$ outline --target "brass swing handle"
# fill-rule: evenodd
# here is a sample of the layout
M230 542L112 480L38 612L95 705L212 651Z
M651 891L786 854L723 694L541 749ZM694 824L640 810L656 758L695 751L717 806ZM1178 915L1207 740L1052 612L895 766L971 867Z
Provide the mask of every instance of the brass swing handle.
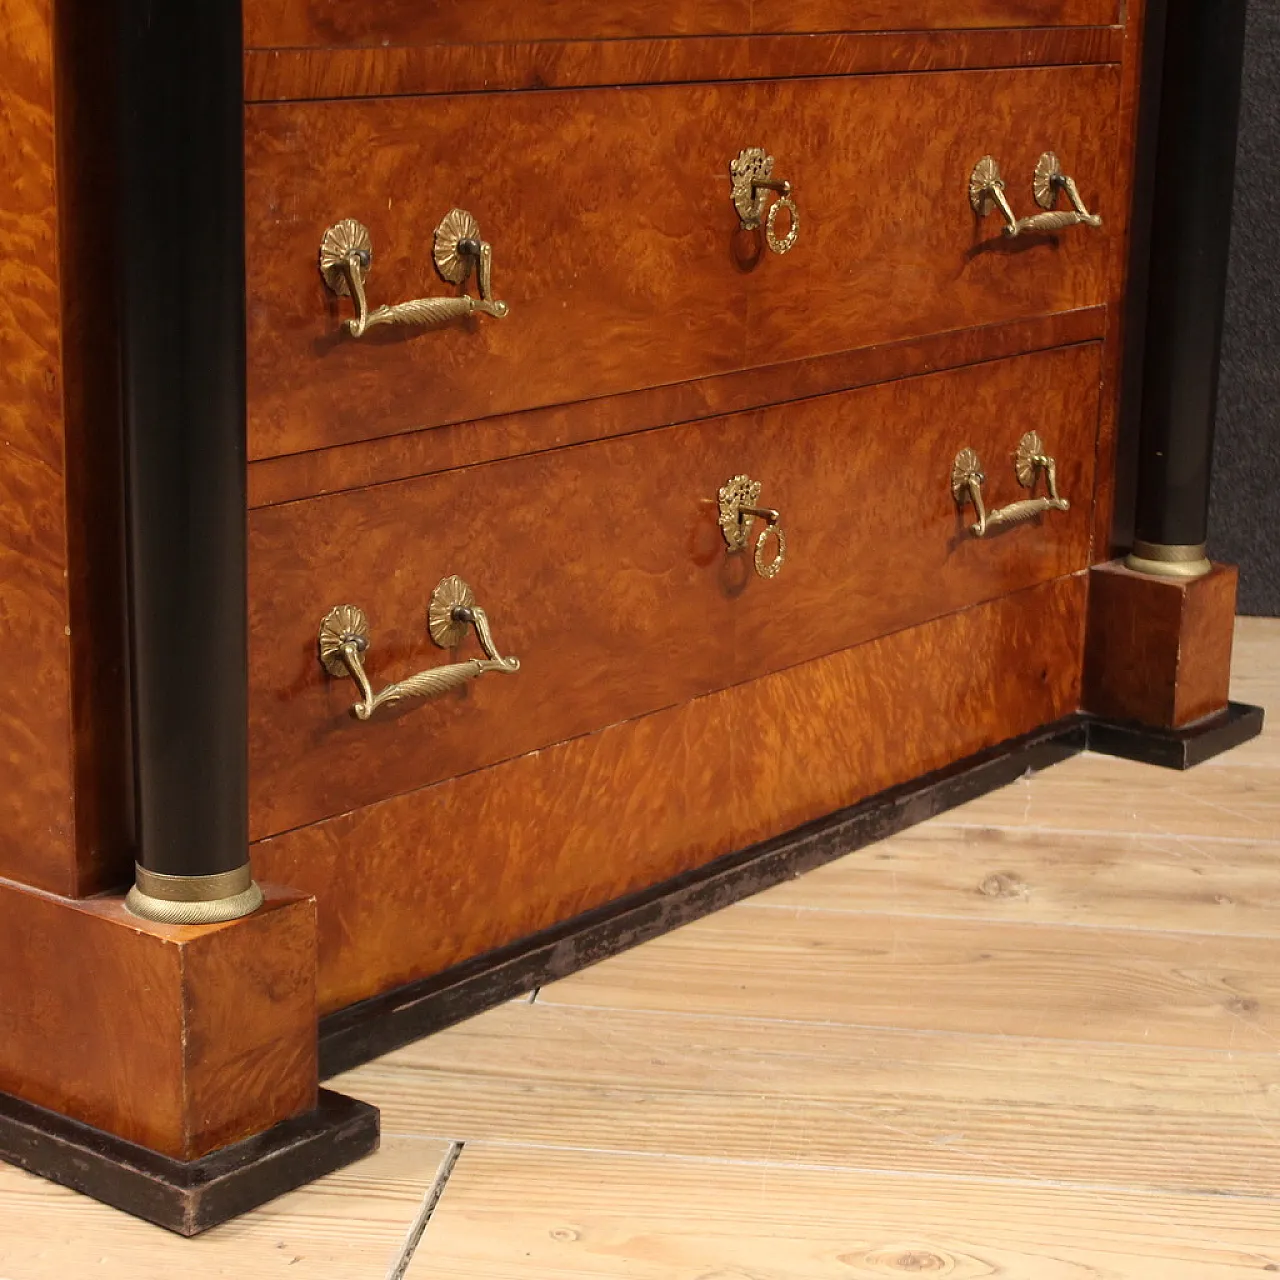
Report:
M343 219L325 232L320 252L320 270L326 284L335 294L352 297L356 314L343 323L353 337L361 337L372 327L387 324L434 326L476 313L502 318L510 311L506 303L492 298L492 246L481 239L478 225L467 211L454 208L435 230L433 253L435 264L442 277L452 283L463 284L475 269L480 297L462 296L421 298L370 309L364 287L372 262L372 245L369 230L355 219Z
M1056 154L1047 151L1041 156L1036 168L1033 189L1036 202L1047 211L1019 219L1014 213L1005 194L1005 183L997 163L991 155L983 157L973 171L970 181L970 202L979 217L984 217L996 206L1005 220L1004 234L1012 239L1025 234L1044 234L1076 225L1085 225L1095 228L1102 226L1102 217L1090 212L1084 204L1074 179L1062 172ZM1070 211L1054 209L1059 190L1065 193L1072 207Z
M1015 456L1015 470L1020 484L1029 489L1033 488L1040 473L1045 474L1048 496L1025 499L988 513L982 495L982 486L986 478L977 454L970 448L962 449L955 458L951 481L953 498L960 507L971 501L979 518L968 530L973 537L981 538L1028 521L1046 511L1066 511L1070 509L1069 501L1059 496L1057 489L1056 460L1045 453L1043 442L1037 433L1031 432L1023 436Z
M363 696L351 709L357 718L366 722L378 709L411 698L431 698L461 686L487 672L516 673L520 668L519 658L502 656L496 649L487 615L475 602L468 585L456 576L443 580L433 593L429 613L429 627L433 640L442 647L454 647L472 627L486 657L429 669L389 685L375 695L362 659L369 646L368 618L358 606L339 605L329 611L322 623L319 636L320 659L329 675L339 678L348 674L355 680Z

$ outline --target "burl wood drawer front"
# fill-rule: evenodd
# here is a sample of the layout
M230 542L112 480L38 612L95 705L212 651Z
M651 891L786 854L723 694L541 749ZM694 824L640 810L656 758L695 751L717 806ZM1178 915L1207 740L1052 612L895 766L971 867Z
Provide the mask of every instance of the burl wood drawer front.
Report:
M325 1013L480 954L1072 713L1078 708L1086 579L1078 574L571 742L347 814L253 846L255 875L316 895L320 933L319 1002Z
M251 824L256 839L534 750L1087 566L1101 348L1092 343L256 511L250 516ZM429 701L409 700L358 722L349 712L359 693L352 679L328 676L317 658L317 632L331 606L357 604L367 613L372 634L365 662L375 690L429 668L482 655L472 637L453 655L433 645L426 632L428 601L437 582L453 573L466 578L489 617L497 646L523 664L517 674L495 672ZM984 501L993 510L1030 496L1015 476L1014 450L1033 425L1056 460L1058 488L1073 505L981 541L968 536L975 509L958 510L951 488L952 461L963 446L975 450L985 471ZM732 477L745 472L762 484L761 503L779 509L789 551L778 577L758 577L750 553L730 553L718 525L717 491Z
M506 0L454 0L442 3L400 0L246 0L245 37L247 47L325 47L552 40L796 32L1110 24L1116 20L1116 0L633 0L604 4L596 0L516 4Z
M974 325L1003 322L1106 302L1113 236L1123 224L1123 194L1115 189L1118 67L1092 66L645 88L296 103L250 107L247 128L250 456L261 458L702 377ZM433 268L432 230L455 205L472 213L493 251L493 293L511 307L507 317L473 316L432 328L383 326L355 339L342 328L353 304L327 290L316 264L324 229L344 218L358 218L371 232L373 259L366 286L371 306L458 294ZM1037 159L1054 150L1104 225L1007 239L998 213L977 218L968 198L971 172L984 154L997 158L1015 215L1036 213L1032 190ZM751 145L775 155L775 177L791 182L800 217L799 241L785 256L770 252L756 233L742 230L730 194L729 161Z

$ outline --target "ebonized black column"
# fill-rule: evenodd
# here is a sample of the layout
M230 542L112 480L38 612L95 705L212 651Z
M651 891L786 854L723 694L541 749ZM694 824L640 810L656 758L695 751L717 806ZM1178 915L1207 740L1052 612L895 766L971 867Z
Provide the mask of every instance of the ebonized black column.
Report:
M116 0L119 38L117 248L122 299L119 320L124 395L130 564L132 670L139 826L138 881L129 899L131 908L152 918L202 920L233 918L261 903L248 869L247 805L246 500L242 33L239 0Z
M1215 410L1230 227L1245 20L1245 0L1167 0L1150 248L1150 275L1143 374L1134 547L1128 566L1146 572L1187 577L1209 572L1205 551Z

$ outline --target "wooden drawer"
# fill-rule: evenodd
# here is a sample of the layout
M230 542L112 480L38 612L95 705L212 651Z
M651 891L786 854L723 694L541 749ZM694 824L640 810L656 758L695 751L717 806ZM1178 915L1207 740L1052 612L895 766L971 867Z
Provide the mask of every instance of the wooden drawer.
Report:
M1101 349L1092 343L255 511L250 516L251 826L260 838L629 719L1087 566ZM409 702L359 723L348 712L358 693L352 681L327 676L317 658L317 628L331 606L353 603L367 611L373 637L366 661L375 688L453 659L427 639L427 602L436 583L451 573L466 578L490 617L498 646L524 664L516 675L495 673L428 703ZM973 508L958 512L949 486L953 459L963 445L976 449L986 467L986 503L995 508L1027 495L1014 476L1013 452L1030 424L1041 430L1071 508L980 542L966 535ZM761 502L780 510L789 550L782 573L768 581L755 575L748 555L729 553L717 523L716 491L741 471L762 482ZM473 639L455 657L480 656Z
M505 0L453 0L441 3L404 0L247 0L245 7L245 42L250 48L338 47L513 41L616 39L620 38L936 28L1029 27L1056 25L1104 25L1117 21L1117 0L788 0L640 0L602 5L591 0L517 5Z
M320 933L319 1003L323 1013L447 968L729 853L1072 713L1078 708L1086 580L1075 574L662 712L258 843L251 852L257 877L316 895Z
M703 377L975 325L992 324L1107 302L1112 239L1123 223L1123 195L1114 186L1119 69L1095 65L606 90L296 103L250 107L247 126L250 457L263 458ZM511 306L505 319L475 316L433 329L380 327L355 340L340 327L352 304L327 291L316 266L325 227L350 216L368 225L375 254L367 285L371 306L450 292L432 266L432 230L453 205L470 210L493 249L494 292ZM1105 225L1008 241L995 214L977 219L968 198L969 176L980 156L996 155L1017 214L1033 213L1032 178L1040 154L1056 151ZM741 230L730 196L729 162L747 145L772 150L778 176L792 182L801 220L797 246L781 257Z

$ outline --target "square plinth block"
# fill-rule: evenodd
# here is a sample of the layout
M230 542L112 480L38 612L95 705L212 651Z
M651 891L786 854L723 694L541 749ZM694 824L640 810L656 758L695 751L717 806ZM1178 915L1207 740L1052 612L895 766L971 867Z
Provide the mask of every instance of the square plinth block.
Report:
M1083 694L1084 708L1092 717L1174 730L1227 710L1237 586L1236 567L1216 563L1208 575L1193 579L1161 578L1133 572L1117 561L1091 569Z
M192 1161L316 1108L318 1088L316 1033L316 926L314 901L292 890L271 890L262 909L243 919L213 925L185 926L152 923L129 914L119 896L70 901L0 880L0 1091L176 1160Z

